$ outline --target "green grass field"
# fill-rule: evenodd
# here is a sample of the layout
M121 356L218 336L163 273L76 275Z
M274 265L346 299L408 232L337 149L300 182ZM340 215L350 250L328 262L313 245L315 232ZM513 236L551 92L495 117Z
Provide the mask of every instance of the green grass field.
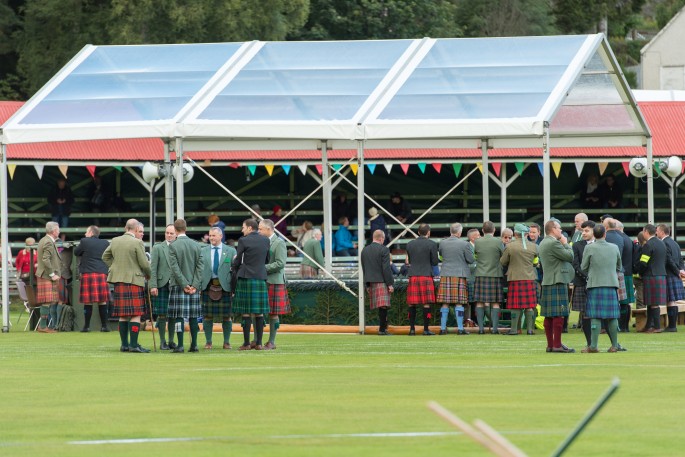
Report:
M21 331L22 327L0 337L1 406L0 425L0 456L77 456L86 455L211 456L220 455L311 456L486 455L485 451L426 408L428 400L435 400L470 423L480 417L531 456L549 456L615 378L620 377L622 387L565 455L590 456L682 455L681 433L685 408L681 405L685 373L685 333L652 335L636 334L621 335L621 342L630 352L614 354L546 354L543 332L534 336L452 335L431 337L279 334L277 351L202 351L197 354L120 354L117 332L42 334ZM580 351L582 338L581 332L571 329L564 342ZM141 336L142 344L152 348L152 336L148 331ZM608 348L608 337L601 335L600 348ZM242 336L234 333L231 341L237 348Z

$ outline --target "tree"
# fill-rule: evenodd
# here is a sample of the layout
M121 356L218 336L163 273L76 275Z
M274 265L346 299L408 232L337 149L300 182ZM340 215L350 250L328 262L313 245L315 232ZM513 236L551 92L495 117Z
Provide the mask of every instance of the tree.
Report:
M7 0L0 0L0 100L21 100L23 96L20 91L19 79L16 74L17 56L15 49L15 43L14 36L20 28L21 24L14 10Z
M554 24L549 0L461 0L458 4L458 14L457 21L467 37L494 36L510 36L549 35L558 32Z

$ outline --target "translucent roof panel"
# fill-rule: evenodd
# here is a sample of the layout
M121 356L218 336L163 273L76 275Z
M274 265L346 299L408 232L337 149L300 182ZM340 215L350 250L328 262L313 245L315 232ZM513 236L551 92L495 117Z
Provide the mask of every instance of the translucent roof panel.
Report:
M438 40L413 73L378 117L383 120L424 119L443 120L534 117L538 113L586 39L586 35L550 37L447 39Z
M240 47L242 43L224 43L218 44L151 45L133 46L109 46L97 47L36 105L19 124L58 124L108 122L152 121L172 119L227 61Z
M390 41L291 42L268 42L260 50L223 89L197 118L202 120L291 121L350 120L410 45L413 40L394 40Z

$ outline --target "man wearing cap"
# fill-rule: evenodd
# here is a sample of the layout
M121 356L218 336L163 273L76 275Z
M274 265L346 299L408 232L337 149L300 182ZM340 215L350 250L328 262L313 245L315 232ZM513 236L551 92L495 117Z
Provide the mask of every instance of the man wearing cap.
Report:
M491 306L491 334L498 334L499 312L500 305L503 301L502 270L500 259L504 249L501 240L494 237L495 227L491 221L485 221L482 228L483 237L476 240L474 244L474 251L477 262L476 266L474 290L476 304L476 312L480 334L484 334L485 306Z
M637 266L637 270L642 279L643 285L643 300L648 309L647 314L647 323L645 329L646 333L659 333L663 332L660 323L660 306L666 305L668 301L666 273L667 252L665 244L656 236L656 227L652 224L648 224L644 226L643 233L646 241L642 248L642 252Z
M275 341L277 332L280 324L279 317L281 315L289 314L291 310L289 298L285 282L285 266L287 258L287 253L285 242L274 233L274 222L268 219L264 219L259 224L258 228L259 234L269 239L270 243L269 254L269 260L266 265L269 306L269 340L263 347L264 350L272 350L276 349Z
M450 305L454 306L459 335L469 334L464 328L464 306L469 303L467 278L470 274L470 267L475 261L471 247L467 241L460 239L462 232L462 225L456 222L450 226L450 237L441 241L439 245L439 255L442 259L442 265L440 273L440 280L437 297L437 302L442 304L441 311L441 326L440 335L447 334L446 326Z
M569 315L568 299L568 284L572 281L574 276L572 263L573 257L573 251L562 231L558 220L551 219L545 223L545 237L539 247L539 257L544 273L540 300L541 314L545 317L544 324L547 341L547 352L569 353L575 351L562 344L561 337L563 330L564 318Z
M151 299L153 306L153 312L157 316L156 325L158 329L160 337L160 350L176 349L176 345L174 341L174 321L167 322L169 297L169 285L171 278L171 272L168 257L169 245L176 240L176 232L173 224L168 224L165 229L165 242L154 244L151 250L151 268L152 272L149 283ZM169 339L168 344L166 338L166 333L168 325Z
M668 298L667 309L668 325L665 331L670 332L677 332L678 307L676 303L677 301L685 299L685 289L682 282L685 272L685 268L683 263L679 244L670 236L671 228L665 224L658 224L656 233L658 238L663 241L667 251L666 272L667 294Z
M433 267L438 265L438 245L430 239L430 225L421 223L418 230L419 237L409 242L406 248L406 262L410 265L409 272L409 283L407 289L406 299L409 310L410 335L415 335L416 307L421 304L423 308L423 320L424 326L423 335L428 336L434 335L429 326L431 316L430 311L431 304L435 302L435 288L433 280Z
M378 309L379 317L379 325L378 336L388 336L388 309L391 304L391 295L393 291L394 279L390 265L391 260L389 250L384 244L385 233L381 230L375 230L372 235L372 243L364 247L361 254L361 267L371 310Z
M581 265L585 248L588 245L595 242L594 233L595 222L587 220L581 223L582 239L574 243L572 247L573 253L573 259L572 263L575 274L573 281L573 290L571 302L571 310L579 312L580 325L586 339L586 347L591 346L591 319L585 314L587 299L587 275L581 270Z
M388 207L388 212L396 218L401 222L405 224L410 223L413 219L412 211L410 206L408 202L403 198L399 192L395 192L390 198L390 203Z
M56 246L56 242L59 237L59 232L60 228L58 222L48 222L45 227L46 235L38 242L37 256L38 257L36 275L37 286L36 301L40 305L40 320L38 332L47 333L55 333L57 324L58 281L61 279L61 260Z
M537 304L537 298L535 260L538 255L537 244L526 241L526 236L530 229L524 224L515 224L514 229L514 240L507 245L500 259L501 265L507 267L508 291L507 308L511 313L511 326L508 335L517 335L521 309L526 314L527 330L528 335L534 335L533 326L534 322L533 311Z

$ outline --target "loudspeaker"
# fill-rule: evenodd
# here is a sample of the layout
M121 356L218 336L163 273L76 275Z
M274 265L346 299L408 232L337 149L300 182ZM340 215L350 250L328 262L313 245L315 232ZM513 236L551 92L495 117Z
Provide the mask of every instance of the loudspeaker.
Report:
M142 169L142 176L144 181L148 183L155 179L157 179L163 176L162 170L158 164L154 164L150 162L145 162Z
M664 158L659 160L659 166L662 172L669 176L669 177L674 178L680 175L682 170L682 160L676 156L672 156L668 158Z
M631 159L629 166L630 173L634 176L639 178L647 176L647 159L644 157L639 157Z
M192 166L188 163L183 163L182 167L183 181L185 183L189 182L193 177L194 175L194 170ZM172 174L175 179L177 176L178 171L178 167L177 165L173 165Z

